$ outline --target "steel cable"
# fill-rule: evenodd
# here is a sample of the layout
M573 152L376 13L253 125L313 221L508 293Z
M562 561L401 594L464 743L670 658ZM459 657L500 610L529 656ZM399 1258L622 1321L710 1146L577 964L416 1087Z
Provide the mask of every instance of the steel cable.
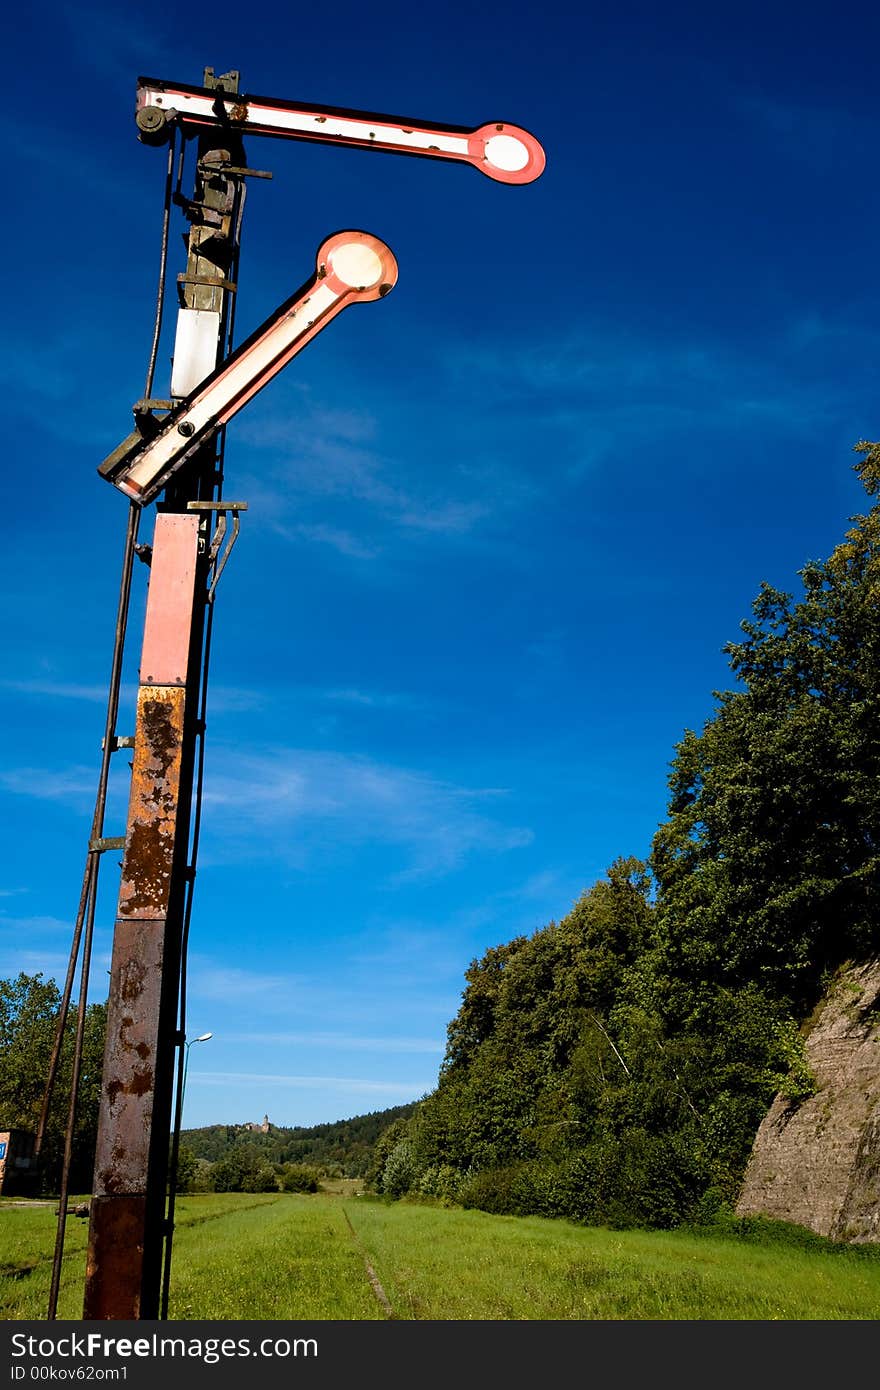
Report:
M172 125L166 173L159 272L153 334L148 364L144 397L149 400L152 396L153 384L164 311L170 219L176 133Z

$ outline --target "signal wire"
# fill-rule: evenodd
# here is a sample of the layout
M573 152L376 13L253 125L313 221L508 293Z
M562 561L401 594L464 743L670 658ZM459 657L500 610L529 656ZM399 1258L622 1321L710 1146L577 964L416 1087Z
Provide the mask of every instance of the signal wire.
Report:
M170 218L176 135L176 129L172 126L167 162L161 240L160 260L153 334L147 370L144 398L151 399L164 311Z

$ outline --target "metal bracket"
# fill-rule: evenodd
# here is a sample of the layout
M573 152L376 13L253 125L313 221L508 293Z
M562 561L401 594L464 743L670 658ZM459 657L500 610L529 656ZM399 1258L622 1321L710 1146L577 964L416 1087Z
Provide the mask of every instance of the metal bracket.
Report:
M205 88L237 94L240 80L240 70L231 70L216 77L214 67L204 67L203 72L203 84Z
M219 276L201 276L184 273L179 273L177 277L178 285L187 283L221 288L234 294L237 290L237 284Z
M214 512L216 516L216 524L208 553L208 561L214 573L206 601L212 604L220 576L227 562L240 530L239 513L248 509L248 503L239 501L231 502L188 501L187 511L204 512ZM232 528L227 528L226 512L232 512Z
M124 849L126 842L126 836L119 836L115 837L97 837L89 840L89 851L92 852L102 853L111 850Z
M248 177L266 180L272 180L274 176L273 172L249 167L238 166L224 160L213 161L199 160L198 165L199 171L205 174L233 175L239 177Z
M178 298L181 307L185 307L185 303L183 285L190 284L218 288L228 293L233 294L237 293L237 284L219 276L199 276L180 272L177 277Z

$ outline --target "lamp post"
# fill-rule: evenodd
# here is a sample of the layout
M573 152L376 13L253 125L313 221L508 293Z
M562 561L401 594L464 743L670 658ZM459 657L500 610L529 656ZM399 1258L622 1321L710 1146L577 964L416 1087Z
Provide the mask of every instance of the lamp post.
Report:
M189 1049L193 1044L203 1042L210 1040L213 1036L213 1032L207 1032L185 1043L185 1052L183 1076L181 1085L179 1113L182 1121L183 1108L189 1056Z
M169 1169L169 1182L165 1228L164 1259L163 1265L160 1298L160 1319L167 1319L170 1281L171 1248L173 1237L179 1142L189 1058L189 1049L196 1043L208 1041L214 1036L210 1031L183 1043L184 1058L180 1084L176 1100Z

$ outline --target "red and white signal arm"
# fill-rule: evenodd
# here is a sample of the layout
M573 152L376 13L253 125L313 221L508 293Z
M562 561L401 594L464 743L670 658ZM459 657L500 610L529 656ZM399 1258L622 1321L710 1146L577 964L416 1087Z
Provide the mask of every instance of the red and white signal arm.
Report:
M287 100L234 93L141 77L138 81L136 120L144 140L161 141L167 137L171 120L194 126L225 126L234 128L243 135L254 134L318 141L468 163L496 181L509 184L527 184L538 178L545 168L546 156L540 142L527 130L507 122L493 122L471 129L327 106L310 106Z
M374 301L387 295L399 277L397 263L391 249L379 238L359 230L337 232L322 243L318 251L315 275L165 417L158 431L150 440L131 434L99 467L98 472L133 500L142 504L151 501L199 446L228 421L310 342L340 311L352 303Z

